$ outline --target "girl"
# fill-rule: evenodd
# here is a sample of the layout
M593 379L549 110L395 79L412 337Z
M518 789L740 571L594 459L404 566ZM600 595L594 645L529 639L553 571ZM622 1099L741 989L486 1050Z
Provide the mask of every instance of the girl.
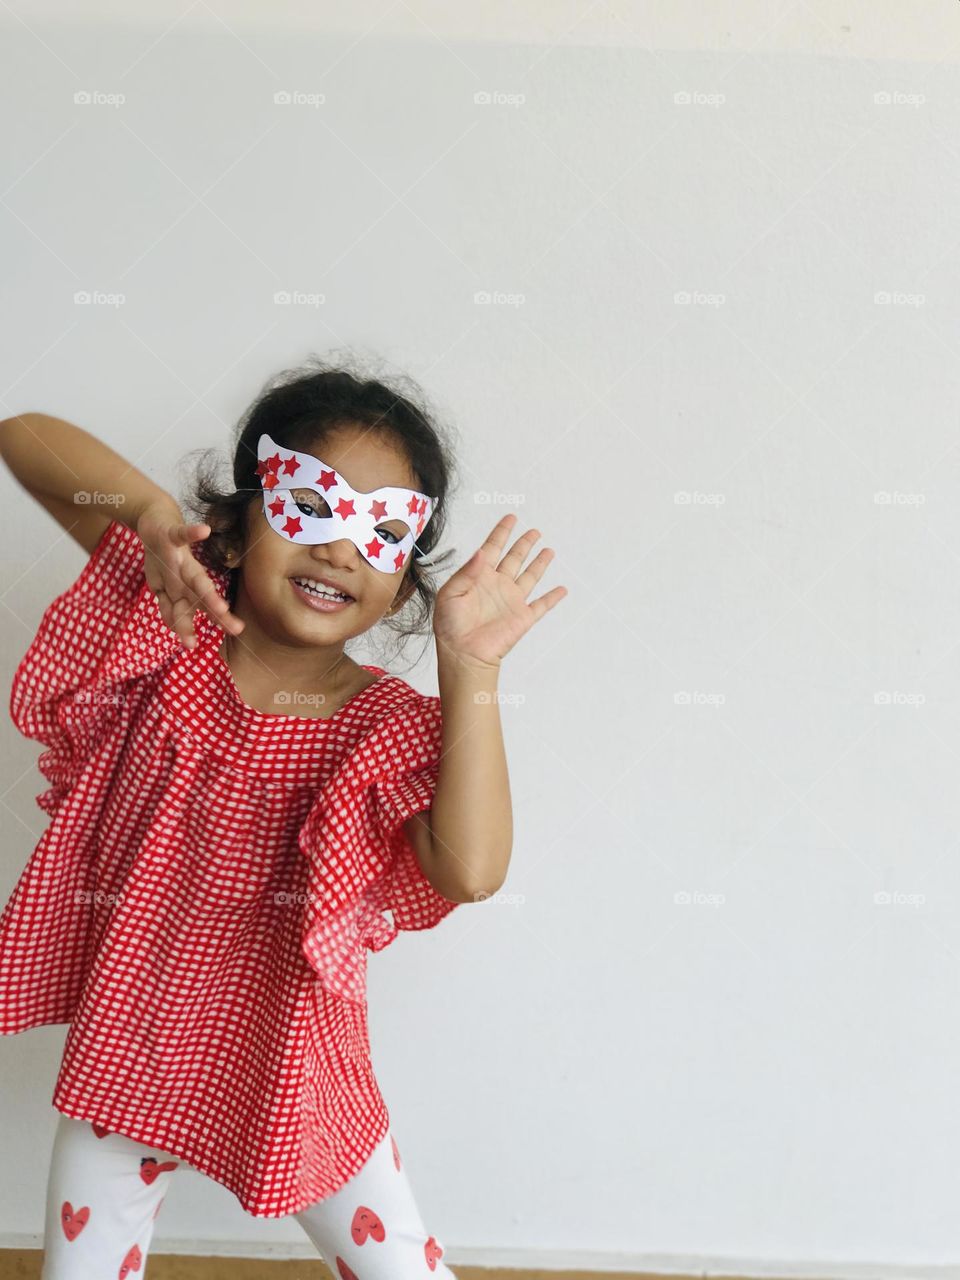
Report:
M37 800L51 819L0 917L0 1035L50 1023L70 1023L52 1102L59 1113L48 1184L43 1280L125 1277L143 1267L160 1204L177 1167L185 1163L228 1187L252 1216L296 1218L340 1280L451 1278L441 1242L421 1221L370 1060L365 989L366 950L382 950L401 930L432 928L459 905L484 899L504 882L512 844L512 817L496 691L502 657L567 591L562 586L528 601L553 553L545 548L523 568L539 532L531 529L504 551L515 517L502 518L468 562L435 593L422 558L439 542L446 514L451 460L424 410L381 383L320 365L279 377L239 424L229 493L201 478L193 504L204 521L189 524L175 499L80 427L34 413L0 423L0 452L18 481L91 554L76 582L50 604L12 682L11 714L19 730L47 745L38 765L51 785ZM345 643L414 605L434 624L440 697L425 696L379 666L359 665L345 654Z

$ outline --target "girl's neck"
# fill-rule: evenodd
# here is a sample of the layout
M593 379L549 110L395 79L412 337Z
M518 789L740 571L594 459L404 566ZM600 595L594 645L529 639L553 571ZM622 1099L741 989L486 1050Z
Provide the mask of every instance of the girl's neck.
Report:
M369 674L343 652L286 647L274 644L251 643L252 636L248 639L248 628L240 638L226 633L218 653L230 669L242 700L262 711L281 713L310 714L312 709L320 713L331 714L358 690L358 674L366 684Z

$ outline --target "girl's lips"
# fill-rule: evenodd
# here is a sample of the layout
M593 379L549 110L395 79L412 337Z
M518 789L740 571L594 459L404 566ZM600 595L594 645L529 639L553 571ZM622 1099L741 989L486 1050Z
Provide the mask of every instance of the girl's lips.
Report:
M316 611L329 613L342 611L355 602L352 598L342 601L324 599L316 595L313 595L300 586L292 577L290 581L294 591L301 600Z

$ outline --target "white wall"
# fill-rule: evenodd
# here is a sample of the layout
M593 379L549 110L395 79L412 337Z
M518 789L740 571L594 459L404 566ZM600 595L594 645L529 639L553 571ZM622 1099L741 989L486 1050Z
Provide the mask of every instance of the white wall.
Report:
M960 522L957 417L960 7L951 0L726 4L457 6L403 0L394 6L268 5L89 5L81 27L62 3L4 6L3 155L8 336L0 349L0 409L56 412L91 429L171 488L185 450L218 442L267 376L317 350L359 348L418 378L461 434L463 478L451 539L464 560L500 513L475 495L520 493L522 527L537 526L558 554L539 591L563 582L571 593L505 660L502 688L517 823L508 891L524 901L463 909L434 933L406 937L369 964L375 1064L426 1215L452 1260L843 1276L960 1268L958 1071ZM1 1040L0 1243L38 1245L62 1027ZM2 672L8 682L46 603L75 577L83 557L7 478L3 485ZM158 1223L155 1246L310 1253L296 1224L249 1218L224 1188L184 1170ZM35 747L5 726L2 891L9 892L42 828ZM321 308L274 306L277 290L325 293ZM77 290L124 293L122 308L74 306ZM279 90L326 94L322 107L273 105ZM122 107L73 105L76 90L126 95ZM474 304L481 290L524 295L522 306ZM521 105L474 103L479 91L526 95ZM412 678L433 689L429 663Z

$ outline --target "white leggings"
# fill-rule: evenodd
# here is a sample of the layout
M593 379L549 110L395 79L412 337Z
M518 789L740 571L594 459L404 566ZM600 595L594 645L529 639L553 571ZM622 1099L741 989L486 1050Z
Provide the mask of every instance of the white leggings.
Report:
M188 1162L159 1149L112 1132L100 1139L89 1122L60 1115L54 1139L47 1190L42 1280L89 1280L94 1277L141 1280L156 1220L176 1167ZM359 1172L334 1194L293 1215L335 1276L343 1280L456 1280L441 1258L443 1249L439 1241L425 1231L407 1176L388 1132Z

